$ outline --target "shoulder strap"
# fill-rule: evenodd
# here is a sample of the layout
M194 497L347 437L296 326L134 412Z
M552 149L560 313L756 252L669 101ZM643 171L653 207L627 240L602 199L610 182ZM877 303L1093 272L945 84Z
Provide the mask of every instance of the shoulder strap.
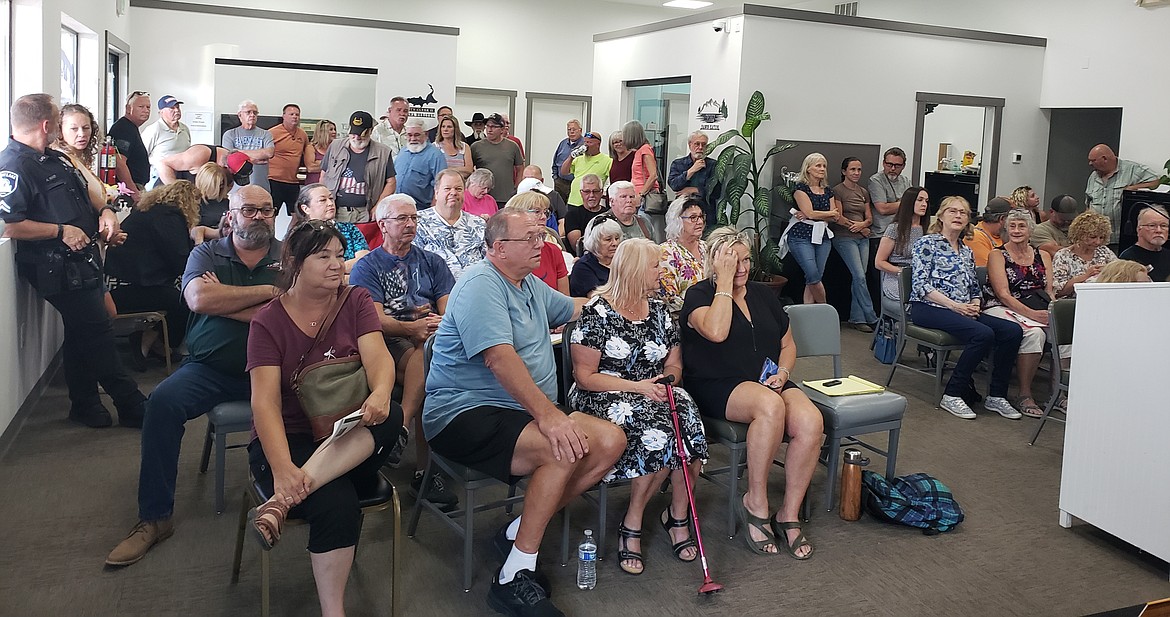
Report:
M635 214L635 220L638 224L643 234L644 238L648 239L652 241L655 240L653 236L650 232L646 224L638 214Z
M309 353L321 343L333 324L340 310L354 288L352 285L347 285L340 293L338 297L321 326L313 342L306 350L298 362L297 368L293 373L294 376L300 372Z

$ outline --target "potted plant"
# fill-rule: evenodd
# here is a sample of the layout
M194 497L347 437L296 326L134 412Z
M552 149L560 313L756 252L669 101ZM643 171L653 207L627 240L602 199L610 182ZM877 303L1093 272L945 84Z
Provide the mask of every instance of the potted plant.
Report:
M746 107L742 127L725 132L709 144L705 153L709 155L721 146L728 144L718 156L708 187L707 199L712 200L714 186L723 185L722 196L715 202L718 213L718 226L731 225L751 231L752 241L751 253L752 261L751 279L758 281L787 280L781 277L782 265L777 244L769 232L771 217L771 187L761 183L761 173L773 156L794 147L794 143L777 144L771 148L757 161L756 132L760 124L770 119L762 92L754 91ZM791 203L793 187L786 183L775 188L782 198ZM751 213L751 225L740 225L740 218Z

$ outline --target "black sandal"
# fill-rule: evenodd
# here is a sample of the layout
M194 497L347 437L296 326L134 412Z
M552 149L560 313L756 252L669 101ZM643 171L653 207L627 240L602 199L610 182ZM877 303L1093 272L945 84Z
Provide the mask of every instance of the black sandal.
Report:
M618 553L618 564L620 569L628 574L635 575L640 575L644 572L644 566L642 554L638 552L627 550L627 540L632 539L640 539L642 534L641 530L632 530L628 528L622 522L619 526L620 549ZM624 564L626 560L635 560L643 567L636 570Z
M807 539L803 533L801 523L796 521L788 522L781 522L772 517L769 522L775 536L778 540L782 539L781 544L787 553L793 558L797 560L806 560L812 557L815 549ZM800 532L792 542L788 541L786 532L793 529L797 530ZM796 553L800 548L806 546L810 549L804 556L800 556Z
M681 519L676 519L671 515L670 506L667 506L660 518L660 522L663 528L667 533L669 538L670 531L675 528L685 528L689 529L689 520L685 518ZM677 543L672 544L672 549L677 559L684 562L692 562L698 557L697 553L689 559L683 559L682 552L689 548L698 548L693 536L688 538Z

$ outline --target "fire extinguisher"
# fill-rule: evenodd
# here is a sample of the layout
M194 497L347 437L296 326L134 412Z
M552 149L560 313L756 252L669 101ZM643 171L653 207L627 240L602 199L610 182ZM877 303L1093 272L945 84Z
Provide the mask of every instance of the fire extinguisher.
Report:
M107 136L99 156L99 177L102 182L107 185L117 185L116 172L118 152L112 141L111 137Z

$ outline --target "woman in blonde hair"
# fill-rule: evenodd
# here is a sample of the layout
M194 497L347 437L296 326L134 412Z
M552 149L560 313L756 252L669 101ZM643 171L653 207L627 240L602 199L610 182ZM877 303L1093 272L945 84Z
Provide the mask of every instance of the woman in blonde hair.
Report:
M193 246L189 230L199 222L199 192L191 182L182 180L143 193L134 209L121 225L128 237L122 245L110 247L107 252L105 270L109 280L110 291L119 313L165 311L170 344L175 348L183 341L189 312L175 283L182 274ZM142 336L139 346L131 344L132 360L138 369L144 368L145 359L155 339L155 334L152 330Z
M1103 267L1096 281L1098 283L1152 282L1148 267L1138 262L1122 259L1118 259Z
M841 205L829 186L827 178L827 163L825 157L818 153L812 153L805 158L802 164L799 180L793 193L799 212L797 219L786 232L789 249L805 275L804 303L826 303L825 289L822 280L827 260L832 247L827 227L827 223L839 223L843 221Z
M1044 211L1039 208L1040 198L1032 187L1026 185L1018 187L1014 190L1009 199L1013 208L1026 210L1032 218L1035 224L1047 221L1050 216L1050 211Z
M1077 215L1068 228L1068 239L1072 244L1056 252L1053 256L1053 287L1057 297L1075 297L1075 285L1084 282L1095 282L1104 267L1118 258L1106 245L1111 235L1111 224L1109 218L1099 213L1089 210Z
M994 357L988 397L984 400L984 408L1009 419L1021 419L1021 415L1007 399L1008 386L1023 335L1019 324L981 312L981 290L975 269L973 252L962 242L971 232L969 203L961 197L952 196L944 199L926 235L915 242L912 248L913 264L912 288L910 292L910 318L915 325L946 332L963 343L965 347L955 366L939 406L959 418L974 420L975 416L965 399L977 400L972 377L975 368L994 346Z
M664 385L655 382L666 375L681 378L682 366L678 331L664 303L658 300L660 248L648 239L630 239L621 243L612 261L609 280L596 290L594 297L586 304L571 337L574 383L567 394L571 407L610 421L622 428L628 437L626 451L603 481L626 478L632 480L630 503L619 527L619 567L628 574L640 575L644 569L641 542L644 508L669 474L671 481L672 501L657 519L669 536L675 556L682 561L694 561L698 552L689 531L687 494ZM707 445L697 407L689 395L680 388L673 389L684 440L693 459L692 474L697 473L703 459L707 459Z
M323 119L316 123L312 139L306 145L304 157L304 162L307 172L304 184L308 185L320 182L321 164L330 145L337 135L336 125L332 121Z
M198 224L190 229L193 242L197 245L206 241L220 238L219 226L228 208L228 194L233 182L226 168L214 162L208 162L201 166L196 173L194 184L200 195Z
M540 255L540 265L532 272L552 288L567 296L570 294L568 269L556 233L544 223L549 217L550 200L545 196L532 191L527 191L514 196L505 204L505 209L527 213L540 222L545 236Z

